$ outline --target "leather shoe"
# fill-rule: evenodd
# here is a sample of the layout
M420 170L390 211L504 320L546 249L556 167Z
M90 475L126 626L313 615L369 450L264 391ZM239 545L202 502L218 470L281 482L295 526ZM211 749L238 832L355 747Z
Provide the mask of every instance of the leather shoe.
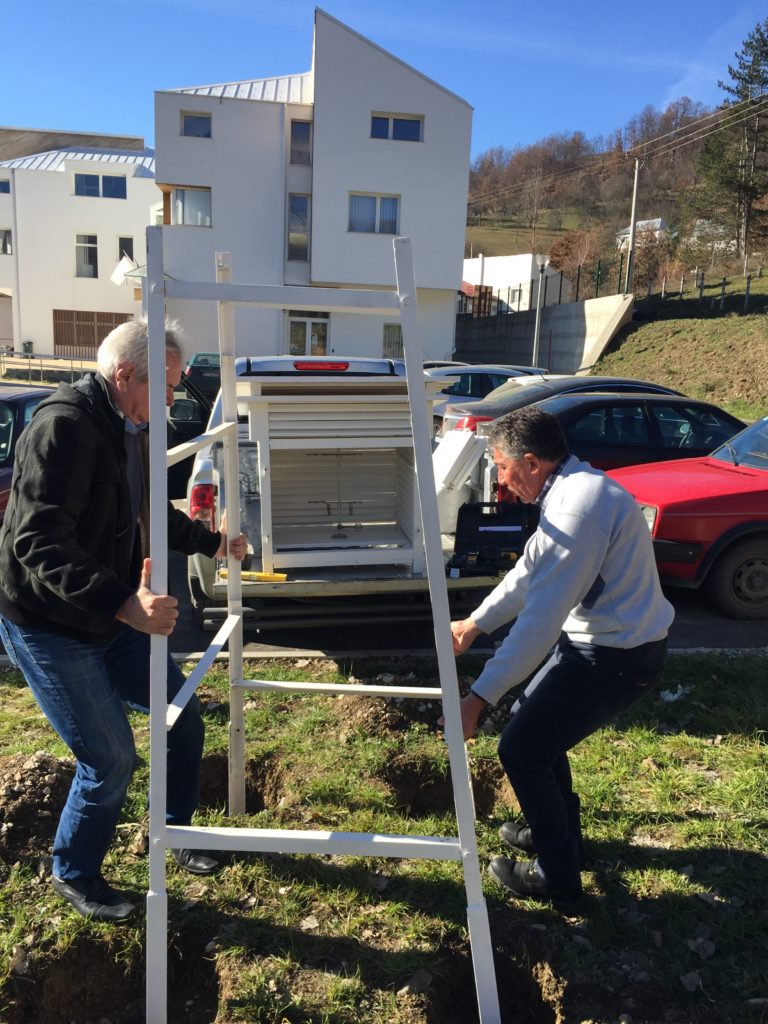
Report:
M535 849L533 843L531 830L529 826L519 824L515 822L504 822L499 829L499 837L508 845L525 852L534 853Z
M529 826L513 822L504 822L499 829L499 836L508 846L530 853L535 853L531 830ZM580 835L577 842L577 850L582 868L587 863L587 859L583 842Z
M52 875L52 887L61 896L83 917L107 921L121 921L129 917L136 909L135 905L129 901L125 894L113 889L101 876L90 879L79 878L66 881Z
M488 870L491 876L507 891L517 896L550 901L556 904L574 904L582 897L582 891L580 877L569 887L551 886L540 871L537 858L527 861L516 862L507 857L497 856L490 861Z
M221 869L223 865L213 852L193 849L172 849L172 855L177 865L184 870L194 875L212 875Z

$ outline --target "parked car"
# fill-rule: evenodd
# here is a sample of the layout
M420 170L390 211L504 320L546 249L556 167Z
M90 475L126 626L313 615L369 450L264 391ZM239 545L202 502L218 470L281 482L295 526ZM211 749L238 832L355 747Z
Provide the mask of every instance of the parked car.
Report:
M218 352L198 352L191 357L183 371L183 377L190 382L212 402L215 398L220 388L220 356Z
M480 401L513 377L534 375L541 376L546 373L545 368L515 365L493 364L473 364L462 366L447 366L424 369L426 374L432 380L438 379L446 383L438 394L439 400L433 407L433 414L435 433L439 432L442 427L443 416L448 404L459 401L463 407Z
M556 416L566 436L571 452L596 467L605 470L644 463L704 456L742 430L747 424L713 404L675 395L609 392L562 394L536 403L539 408Z
M651 530L658 568L663 584L704 589L715 606L733 619L768 619L768 417L762 418L706 457L631 467L613 471L609 474L631 492L639 504Z
M470 405L463 403L452 403L447 406L443 418L441 434L453 429L474 430L478 423L491 421L513 410L562 393L607 391L638 392L679 395L678 391L655 383L627 378L572 375L529 375L514 377L479 401Z
M52 393L55 389L49 387L25 386L10 384L0 384L0 521L1 523L9 499L16 446L20 433L30 421L34 411L43 399Z

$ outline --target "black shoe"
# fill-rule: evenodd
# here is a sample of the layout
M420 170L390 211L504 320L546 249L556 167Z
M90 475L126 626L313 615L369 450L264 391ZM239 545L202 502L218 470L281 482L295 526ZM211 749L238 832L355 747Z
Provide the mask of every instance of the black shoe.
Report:
M582 892L580 877L572 886L565 888L551 886L538 870L538 860L516 862L506 857L498 856L490 861L488 870L492 877L506 890L517 896L550 901L556 904L574 904L581 898Z
M504 822L499 829L499 836L509 846L531 854L535 853L531 830L529 826L513 822ZM586 864L586 856L583 842L579 836L577 846L580 863L582 867Z
M193 849L172 849L172 855L178 866L187 872L197 875L211 875L222 869L222 863L213 852Z
M74 879L67 882L52 875L52 887L61 896L82 916L99 920L121 921L129 917L136 909L135 905L128 900L125 894L112 889L102 877L91 879Z
M530 827L513 822L504 822L499 829L499 837L508 845L525 852L534 853L535 849L533 844L532 835Z

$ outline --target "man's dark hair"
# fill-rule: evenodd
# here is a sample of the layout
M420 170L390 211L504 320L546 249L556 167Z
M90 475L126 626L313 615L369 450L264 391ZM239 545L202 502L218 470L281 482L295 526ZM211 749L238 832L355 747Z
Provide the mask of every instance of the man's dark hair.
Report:
M543 460L557 462L568 454L567 442L558 421L555 416L531 405L509 413L494 422L487 435L489 449L498 448L505 457L519 459L529 452Z

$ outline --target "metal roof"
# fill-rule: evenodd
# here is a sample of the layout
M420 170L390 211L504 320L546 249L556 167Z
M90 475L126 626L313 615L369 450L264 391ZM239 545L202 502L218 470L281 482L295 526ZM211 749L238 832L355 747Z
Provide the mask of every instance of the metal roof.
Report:
M189 87L166 90L170 92L259 101L302 104L312 104L314 100L314 77L311 71L300 74L227 83Z
M0 167L27 170L39 170L64 172L66 160L73 160L135 166L135 177L155 178L155 157L153 149L135 150L100 149L92 148L73 147L56 149L0 162Z

